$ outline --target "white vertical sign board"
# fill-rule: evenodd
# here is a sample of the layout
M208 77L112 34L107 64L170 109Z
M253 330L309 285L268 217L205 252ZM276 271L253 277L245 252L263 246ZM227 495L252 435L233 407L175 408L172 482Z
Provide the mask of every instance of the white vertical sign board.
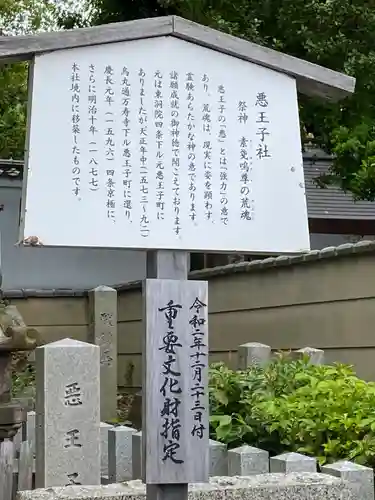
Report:
M286 75L173 37L156 38L56 51L36 56L34 66L27 188L23 227L24 236L37 235L44 245L61 246L108 247L277 253L309 250L309 241L295 79Z
M153 279L145 281L145 332L143 354L143 384L145 425L142 436L143 454L143 481L148 484L176 484L208 481L209 467L208 370L208 345L207 282L180 280Z

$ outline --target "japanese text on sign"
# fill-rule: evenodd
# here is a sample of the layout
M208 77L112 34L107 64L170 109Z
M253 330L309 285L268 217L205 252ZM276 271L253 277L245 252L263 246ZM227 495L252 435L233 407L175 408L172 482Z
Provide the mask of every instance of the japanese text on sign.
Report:
M151 427L146 425L144 445L144 480L151 484L157 482L164 484L178 482L195 482L206 481L208 477L208 451L209 435L208 412L208 339L207 300L207 286L206 282L163 280L155 279L146 281L146 334L144 364L145 416L145 421L152 421Z
M163 38L111 44L110 54L104 46L84 47L36 56L30 138L30 178L27 183L25 222L24 233L37 235L45 245L77 246L275 253L308 250L309 241L295 80L286 75L174 38ZM39 135L49 122L49 141ZM56 157L57 166L52 170L46 158ZM52 187L47 193L44 185ZM57 118L60 125L54 128Z

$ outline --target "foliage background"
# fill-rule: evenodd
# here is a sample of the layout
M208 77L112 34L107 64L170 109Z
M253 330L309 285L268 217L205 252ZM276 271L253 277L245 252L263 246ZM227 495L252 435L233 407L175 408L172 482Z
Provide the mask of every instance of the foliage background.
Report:
M289 355L279 354L278 358L265 368L253 367L245 371L233 371L220 362L210 367L209 391L210 397L210 434L213 439L223 442L232 448L246 444L268 450L272 456L289 451L297 452L318 458L320 464L342 460L350 460L375 468L375 383L363 381L357 377L350 366L340 364L319 366L309 365L308 359L293 361ZM35 368L24 358L15 357L13 367L13 396L18 397L35 397ZM131 425L128 419L132 396L121 394L118 403L118 419L110 423Z
M0 66L0 158L23 159L25 143L26 109L27 95L27 72L28 66L25 62L11 65ZM54 17L55 13L55 4L49 0L0 0L0 28L2 36L6 36L26 34L42 30L46 31L57 27Z
M175 14L289 54L356 77L357 83L355 94L339 103L329 103L300 95L301 134L304 145L312 143L335 155L331 173L318 181L321 186L333 183L350 192L358 199L375 200L375 192L375 11L373 2L368 0L245 0L80 0L3 0L0 4L0 28L6 33L19 33L58 28L69 28L171 14ZM24 65L16 65L11 68L0 68L0 157L23 158L24 147L26 84L26 70Z
M303 453L318 458L320 464L346 459L371 467L375 467L375 383L363 381L357 377L350 366L340 364L315 366L308 363L308 359L294 361L284 354L263 369L254 367L246 371L232 371L223 364L212 365L210 372L210 393L211 437L225 443L231 448L247 444L268 450L272 456L289 451Z
M0 66L0 158L9 159L23 159L24 155L25 141L28 69L28 63L17 63L13 64ZM0 34L4 36L25 35L38 32L55 30L59 29L58 18L79 11L77 3L83 7L83 3L76 0L0 0ZM80 23L84 22L85 16L80 14Z
M304 145L313 143L336 156L330 174L321 179L319 185L324 186L333 183L350 192L358 199L375 200L375 130L374 126L375 108L375 11L373 2L358 0L252 0L86 0L86 5L90 12L90 23L96 25L111 22L162 15L175 14L303 59L357 77L356 94L339 103L330 103L300 95L300 108L302 139ZM70 27L87 24L87 20L68 16L60 18L61 25Z

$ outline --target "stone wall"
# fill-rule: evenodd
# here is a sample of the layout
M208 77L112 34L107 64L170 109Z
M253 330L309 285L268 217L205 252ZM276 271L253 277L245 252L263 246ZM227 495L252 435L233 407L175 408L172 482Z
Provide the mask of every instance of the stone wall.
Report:
M247 262L191 273L191 279L207 279L209 283L209 318L211 361L223 360L234 367L237 361L237 346L247 342L259 342L270 345L275 349L297 349L307 345L325 350L327 362L340 361L354 364L360 376L366 379L375 380L375 336L374 332L375 316L375 242L361 242L354 245L348 244L311 252L303 256L270 258L260 261ZM48 291L7 291L7 295L18 306L28 324L39 328L47 341L70 337L80 340L87 340L88 322L87 291L60 290ZM119 386L129 389L138 389L141 383L141 296L140 283L118 285L118 364Z
M364 500L356 484L338 479L317 474L271 474L250 477L236 478L217 477L212 479L208 484L195 484L189 485L188 500L220 500L224 498L228 500L272 500L276 498L280 500L319 500L323 499L330 500ZM124 483L102 486L73 486L66 488L56 488L40 489L32 491L23 491L18 493L16 500L146 500L146 486L139 481L132 481Z

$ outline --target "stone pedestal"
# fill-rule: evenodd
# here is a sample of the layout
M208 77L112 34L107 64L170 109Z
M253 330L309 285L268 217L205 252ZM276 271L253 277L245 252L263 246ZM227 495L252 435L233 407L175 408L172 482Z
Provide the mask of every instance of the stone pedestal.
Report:
M270 361L271 357L271 347L267 345L255 342L243 344L238 347L238 370L245 370L253 366L263 367L267 365Z
M302 359L307 356L308 359L310 364L315 365L320 365L324 364L324 350L314 348L310 347L306 347L304 348L303 348L293 352L293 355L295 359Z
M101 480L100 411L100 347L91 344L67 338L36 349L36 488L43 488L81 484L84 485L99 485Z
M12 380L11 375L11 353L6 351L0 351L0 441L7 439L13 438L16 434L21 426L22 422L25 418L25 412L19 403L11 401Z
M17 403L8 402L10 403L2 404L0 406L0 441L13 438L17 433L21 427L23 422L26 417L26 413L23 407L22 407Z

